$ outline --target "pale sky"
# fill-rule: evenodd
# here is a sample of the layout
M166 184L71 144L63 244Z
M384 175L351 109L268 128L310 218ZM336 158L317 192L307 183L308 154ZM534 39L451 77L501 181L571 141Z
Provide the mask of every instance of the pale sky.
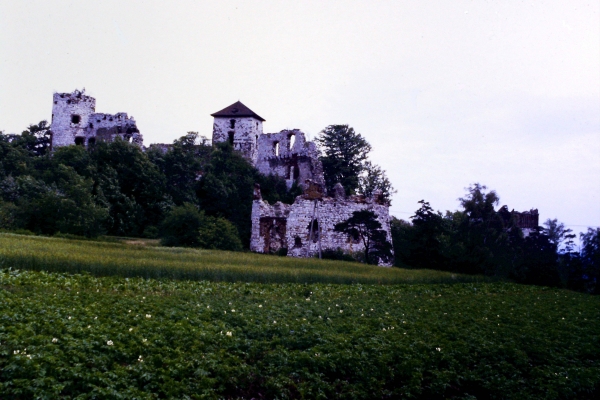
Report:
M191 130L210 137L213 131L211 114L239 100L265 119L265 133L298 127L312 137L329 124L350 124L373 145L372 160L384 168L398 192L393 198L391 214L408 220L424 198L436 210L456 210L468 184L479 182L498 192L502 204L520 211L539 208L540 222L556 217L577 232L600 225L600 1L590 1L182 1L45 1L0 0L0 131L17 134L32 123L51 119L52 93L84 88L97 100L96 111L107 113L125 112L135 117L146 144L169 143Z

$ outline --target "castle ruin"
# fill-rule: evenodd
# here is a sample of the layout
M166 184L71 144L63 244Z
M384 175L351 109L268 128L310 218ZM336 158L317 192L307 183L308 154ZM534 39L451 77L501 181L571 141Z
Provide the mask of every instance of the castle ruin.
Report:
M378 221L386 233L387 239L391 244L391 232L389 220L389 204L383 200L381 193L375 193L372 197L358 196L346 197L343 188L338 184L331 197L325 192L323 171L315 143L306 140L305 134L298 129L284 130L278 133L264 133L262 124L265 120L239 101L211 115L214 117L213 130L213 143L228 142L259 170L263 175L274 175L284 178L289 189L295 183L303 188L304 193L296 198L293 204L276 203L271 205L262 199L258 184L255 190L252 211L252 226L250 250L261 253L274 253L285 251L289 257L311 257L325 250L339 250L351 254L365 251L362 240L334 230L335 225L350 218L354 211L368 210L374 212ZM379 266L391 266L393 261L379 259Z
M107 114L95 112L96 99L85 94L85 90L76 90L71 93L54 93L53 100L52 119L50 127L52 134L51 145L52 149L73 144L87 146L92 145L98 141L111 141L118 137L122 139L142 146L143 138L138 129L134 117L128 117L127 113Z

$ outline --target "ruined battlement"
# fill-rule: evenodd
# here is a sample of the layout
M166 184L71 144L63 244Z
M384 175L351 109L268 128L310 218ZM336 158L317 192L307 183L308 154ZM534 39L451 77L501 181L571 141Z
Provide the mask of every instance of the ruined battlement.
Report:
M99 141L113 141L117 136L122 139L142 146L143 138L138 129L134 117L128 117L127 113L107 114L95 112L96 101L93 97L85 95L85 91L76 90L71 93L55 93L53 97L53 103L52 122L50 128L52 135L52 149L73 144L86 146L91 145Z

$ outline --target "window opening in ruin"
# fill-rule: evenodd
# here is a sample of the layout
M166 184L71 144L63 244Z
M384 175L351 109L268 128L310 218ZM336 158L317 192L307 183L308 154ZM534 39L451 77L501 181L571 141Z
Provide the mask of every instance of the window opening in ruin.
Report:
M88 146L90 145L94 145L96 142L96 138L89 138L88 141Z
M279 156L279 142L274 142L274 150L275 156Z
M75 140L75 145L84 145L85 138L83 137L76 137Z
M232 131L228 132L228 139L230 144L233 145L234 143L234 133L235 132Z
M297 235L294 239L294 246L295 248L299 248L302 247L302 242L300 237L298 236Z
M73 124L77 124L81 121L81 117L78 115L75 114L71 115L71 121Z
M293 170L293 179L298 179L299 177L299 172L300 172L298 167L296 165Z
M231 119L230 122L230 128L233 129L235 128L235 121L236 123L235 119Z
M292 166L291 168L291 166L287 166L286 171L286 177L284 178L289 179L290 179L291 173Z
M54 101L54 104L57 104L57 101Z
M291 134L289 135L288 136L288 142L289 146L288 150L291 150L293 147L295 143L295 134Z
M93 123L89 123L89 128L93 128L93 126L94 128Z
M313 219L312 222L312 242L316 244L319 239L319 223L317 219ZM311 227L311 223L310 222L307 227L307 229L309 232L309 238L310 236Z

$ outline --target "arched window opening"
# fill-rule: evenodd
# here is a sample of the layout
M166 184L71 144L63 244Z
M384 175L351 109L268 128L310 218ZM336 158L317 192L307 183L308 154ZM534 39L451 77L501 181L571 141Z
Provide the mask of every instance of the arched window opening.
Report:
M74 114L72 115L71 116L71 123L75 124L79 124L80 120L81 122L81 117L78 115Z
M298 236L297 235L294 239L294 246L295 248L299 248L302 247L302 242L300 237Z
M288 135L288 140L289 146L288 150L291 150L293 147L295 143L296 136L295 134L292 134Z
M228 139L230 144L233 145L234 143L234 133L235 132L232 131L228 132Z
M85 142L85 138L83 137L76 137L75 140L75 145L84 145Z
M274 150L275 156L279 156L279 142L274 142Z
M233 129L235 128L235 121L236 123L235 119L231 119L230 122L230 128Z

